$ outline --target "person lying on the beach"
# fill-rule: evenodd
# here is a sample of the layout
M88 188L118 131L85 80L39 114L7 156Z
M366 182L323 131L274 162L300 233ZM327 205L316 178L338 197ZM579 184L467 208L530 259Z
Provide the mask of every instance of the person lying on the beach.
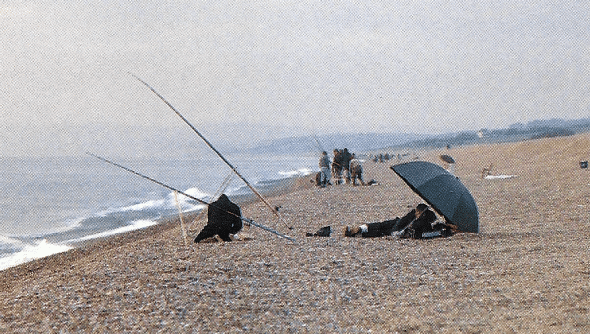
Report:
M224 241L232 241L230 234L237 234L242 228L241 211L238 205L232 203L226 195L222 194L217 201L210 204L208 208L208 223L197 236L194 241L198 243L205 239L211 238L217 235Z
M395 232L399 232L404 231L401 237L408 237L421 238L423 233L428 232L432 232L442 227L437 224L434 228L432 225L436 220L436 215L430 210L426 204L421 203L402 218L397 217L393 220L365 224L355 227L345 226L344 236L348 237L353 237L357 236L366 237L380 237L390 235Z

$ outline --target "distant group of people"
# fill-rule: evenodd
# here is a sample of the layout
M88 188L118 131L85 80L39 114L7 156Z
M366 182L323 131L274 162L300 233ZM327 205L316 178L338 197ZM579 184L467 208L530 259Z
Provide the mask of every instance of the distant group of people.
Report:
M378 163L382 163L387 162L393 159L397 159L398 162L403 160L404 159L410 159L413 157L409 154L411 153L394 154L384 153L380 153L378 154L374 154L376 155L370 157L373 162ZM413 159L417 159L416 155Z
M392 156L388 153L382 154L384 153L379 153L381 154L377 154L371 159L375 162L379 162L381 163L386 162L390 160Z
M317 182L318 186L324 187L331 184L330 179L334 179L335 184L350 183L357 186L357 179L361 185L365 185L362 174L363 174L363 170L361 162L354 153L349 152L347 148L343 149L334 149L333 154L334 154L333 161L331 161L326 151L322 151L319 161L320 172L318 175Z

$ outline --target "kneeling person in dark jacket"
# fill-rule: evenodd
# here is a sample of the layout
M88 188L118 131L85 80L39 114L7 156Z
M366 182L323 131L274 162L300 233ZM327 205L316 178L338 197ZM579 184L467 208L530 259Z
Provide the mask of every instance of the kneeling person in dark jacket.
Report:
M208 208L208 223L197 236L194 241L197 243L203 240L218 235L223 241L232 241L228 234L237 234L242 228L241 211L238 205L232 203L226 195L222 194L217 201L210 204Z

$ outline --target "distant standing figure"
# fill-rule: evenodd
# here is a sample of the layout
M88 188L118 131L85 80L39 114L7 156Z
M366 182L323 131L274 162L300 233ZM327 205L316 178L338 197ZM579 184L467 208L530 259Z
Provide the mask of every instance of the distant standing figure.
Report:
M349 168L351 175L352 184L356 186L357 185L356 181L358 177L359 180L361 185L365 185L365 184L363 180L362 175L363 170L362 167L360 160L356 158L355 154L352 154L352 158L350 161Z
M330 179L330 160L328 156L326 151L323 151L320 158L319 162L320 172L320 185L321 187L325 187L329 183Z
M242 228L241 211L238 205L232 203L226 195L222 194L218 199L218 200L210 204L208 208L208 223L197 236L194 241L198 243L203 240L218 235L223 241L232 241L228 234L237 234Z
M350 160L351 162L352 156L350 152L345 147L342 153L342 166L344 175L347 183L350 182L350 178L351 176L349 168Z
M334 156L332 167L332 173L336 184L340 184L341 182L342 168L343 170L342 159L342 152L335 148L333 152Z

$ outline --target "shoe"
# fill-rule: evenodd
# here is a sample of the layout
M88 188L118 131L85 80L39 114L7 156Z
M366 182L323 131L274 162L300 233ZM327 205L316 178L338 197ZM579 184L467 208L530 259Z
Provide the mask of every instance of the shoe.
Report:
M329 237L331 233L331 226L328 226L320 228L317 232L313 234L314 236L323 237Z
M400 232L400 236L398 236L402 239L407 239L412 237L412 234L410 230L406 228Z
M445 237L449 237L453 235L453 233L451 229L449 228L444 228L441 232L442 236Z
M344 236L346 237L350 237L352 236L351 232L351 228L350 226L346 226L344 230Z
M344 234L347 237L354 237L360 234L361 232L361 228L359 227L355 227L351 228L350 226L346 226Z

